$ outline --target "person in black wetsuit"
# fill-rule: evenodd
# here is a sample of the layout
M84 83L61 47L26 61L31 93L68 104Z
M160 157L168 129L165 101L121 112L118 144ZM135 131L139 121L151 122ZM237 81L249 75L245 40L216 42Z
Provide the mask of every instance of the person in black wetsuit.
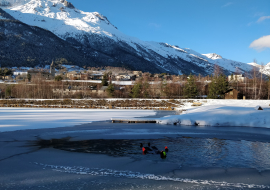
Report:
M162 151L160 151L160 157L163 159L167 158L166 157L166 151L165 153L162 149Z
M164 152L163 150L161 151L160 152L156 146L152 146L152 148L150 142L148 144L148 147L144 147L142 143L140 143L140 147L142 148L142 151L144 155L148 153L152 154L156 153L154 154L159 154L162 159L165 159L167 155L166 152L168 152L168 148L166 145L165 150ZM152 152L153 151L155 152Z
M159 149L155 146L153 146L151 147L150 141L148 144L149 149L150 147L154 150L158 150Z

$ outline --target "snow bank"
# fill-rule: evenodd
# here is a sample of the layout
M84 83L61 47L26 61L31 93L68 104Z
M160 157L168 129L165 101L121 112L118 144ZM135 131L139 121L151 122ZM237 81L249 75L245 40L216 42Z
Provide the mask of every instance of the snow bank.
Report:
M212 100L207 100L207 102L204 102L202 106L193 108L190 103L185 105L182 109L187 109L181 115L171 116L160 118L157 122L161 124L176 124L187 125L210 126L238 126L261 127L270 128L270 107L269 105L270 101L266 100ZM262 110L258 110L258 105L264 109Z
M30 129L52 128L61 127L72 126L86 123L90 123L96 121L104 121L109 120L113 117L121 116L122 117L142 117L151 115L155 115L155 112L150 110L109 110L87 109L51 109L29 108L0 108L0 132Z
M240 126L261 127L270 128L270 100L192 100L198 102L202 102L202 106L196 107L192 106L192 101L190 100L182 100L184 106L175 109L184 110L181 115L168 116L157 119L157 123L164 124L198 125L199 126ZM21 108L0 108L0 132L30 129L51 128L71 126L98 121L105 121L117 117L126 118L137 117L154 116L156 111L148 110L119 110L78 109L63 109ZM258 110L258 105L264 109L262 110Z

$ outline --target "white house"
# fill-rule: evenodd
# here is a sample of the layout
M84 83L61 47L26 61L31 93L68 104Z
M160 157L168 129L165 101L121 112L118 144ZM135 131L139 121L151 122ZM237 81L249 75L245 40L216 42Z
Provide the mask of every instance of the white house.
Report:
M17 76L20 75L27 75L28 73L29 72L21 71L16 71L12 73L14 74L13 75Z
M229 83L230 81L241 82L245 82L247 78L245 77L241 74L239 75L231 75L233 76L229 75L228 78Z

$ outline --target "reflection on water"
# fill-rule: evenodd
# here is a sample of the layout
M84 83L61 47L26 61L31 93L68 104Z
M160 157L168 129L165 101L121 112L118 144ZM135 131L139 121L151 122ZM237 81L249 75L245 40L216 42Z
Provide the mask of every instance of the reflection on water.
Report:
M123 140L119 139L115 140L102 140L104 139L96 140L72 141L68 139L55 139L48 141L45 143L40 140L38 144L44 147L52 146L55 148L68 151L92 153L106 154L112 156L126 156L138 160L147 159L156 162L162 161L161 160L160 156L155 154L149 154L143 155L140 147L140 143L143 143L145 147L150 141L151 146L155 146L160 150L164 150L164 146L168 146L169 150L167 154L166 162L177 163L181 166L200 167L218 167L229 168L233 167L248 168L254 168L260 170L270 170L270 143L243 141L237 141L217 139L207 139L183 137L185 138L170 138L146 140Z

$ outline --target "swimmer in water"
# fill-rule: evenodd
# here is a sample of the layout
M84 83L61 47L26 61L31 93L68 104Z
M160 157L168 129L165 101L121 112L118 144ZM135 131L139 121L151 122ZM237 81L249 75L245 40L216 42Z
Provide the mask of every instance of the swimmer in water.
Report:
M163 159L167 158L166 157L166 152L162 150L160 153L160 157Z
M155 146L153 146L151 147L150 141L148 144L148 147L150 147L154 150L158 150L159 149Z
M142 149L143 154L144 156L147 152L147 151L143 146Z

